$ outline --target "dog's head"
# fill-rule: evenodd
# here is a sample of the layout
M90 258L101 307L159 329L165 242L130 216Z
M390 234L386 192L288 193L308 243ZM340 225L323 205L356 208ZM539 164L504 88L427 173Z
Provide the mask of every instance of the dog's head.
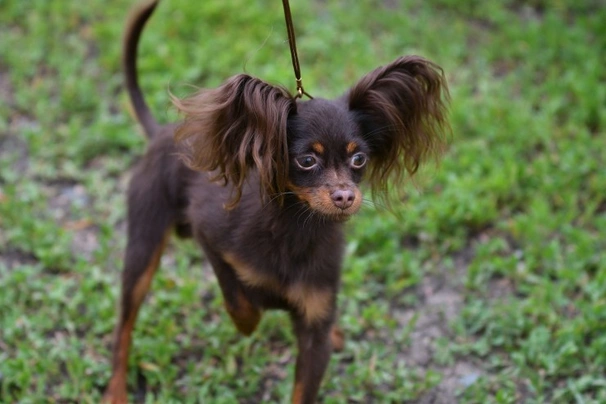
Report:
M424 160L441 152L443 147L443 132L447 129L445 99L449 96L442 69L421 57L410 56L400 58L367 74L342 97L336 100L315 99L297 102L287 91L247 75L237 75L216 89L203 91L183 100L174 99L175 105L186 116L176 133L176 140L185 146L185 160L192 169L215 172L217 177L232 185L235 192L230 207L238 204L249 169L257 170L262 193L282 201L284 196L293 193L317 213L336 220L342 220L357 212L362 202L362 196L358 186L364 177L369 179L374 195L386 193L389 181L399 182L406 175L413 175Z

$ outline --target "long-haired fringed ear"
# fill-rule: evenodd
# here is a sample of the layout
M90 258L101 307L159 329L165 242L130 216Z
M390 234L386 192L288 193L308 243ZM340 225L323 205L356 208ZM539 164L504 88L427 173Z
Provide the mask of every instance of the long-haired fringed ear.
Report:
M397 183L402 180L405 174L414 175L421 164L429 157L439 157L445 148L445 139L450 130L447 120L446 103L450 100L447 85L442 69L437 65L421 57L415 56L408 56L399 58L390 64L376 69L365 76L352 88L347 96L349 108L355 115L371 150L370 180L374 196L385 196L390 178Z
M287 122L288 115L295 111L296 105L291 95L283 88L274 86L247 75L241 74L231 78L218 88L209 90L202 90L190 97L184 99L172 98L173 103L185 118L175 133L175 139L181 148L184 161L191 169L211 172L214 180L221 180L232 185L234 190L232 198L226 205L227 210L234 208L242 197L242 188L251 167L255 167L259 177L262 190L266 195L280 195L285 191L288 171Z

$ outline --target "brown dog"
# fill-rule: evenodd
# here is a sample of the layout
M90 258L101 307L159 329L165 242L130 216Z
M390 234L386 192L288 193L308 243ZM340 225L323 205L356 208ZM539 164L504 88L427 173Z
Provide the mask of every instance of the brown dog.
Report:
M132 332L139 309L149 287L172 229L182 236L193 236L201 246L218 279L228 312L238 330L246 336L254 331L265 309L282 309L290 312L298 345L292 403L314 403L332 350L342 345L341 333L335 327L336 303L344 244L343 223L359 210L363 199L358 184L367 176L374 193L385 193L388 181L400 181L404 175L413 175L423 161L441 151L443 143L441 133L447 128L444 100L448 94L442 70L435 64L416 56L402 57L369 73L338 100L316 99L298 102L285 90L244 74L229 78L220 88L202 91L187 99L173 101L186 118L180 125L160 126L152 117L137 82L136 67L137 44L144 25L158 3L153 0L135 10L126 31L123 59L127 86L137 117L150 141L148 152L135 169L128 193L128 241L122 279L121 310L117 326L113 357L113 372L104 400L115 403L127 401L127 364Z

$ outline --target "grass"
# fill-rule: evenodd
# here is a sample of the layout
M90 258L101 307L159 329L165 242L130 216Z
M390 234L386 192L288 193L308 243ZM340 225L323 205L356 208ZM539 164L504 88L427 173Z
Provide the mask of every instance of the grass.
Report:
M306 89L314 96L337 96L364 73L403 54L420 53L444 67L451 87L453 140L439 168L427 170L418 188L407 187L407 200L393 214L368 208L352 221L340 303L341 323L348 337L345 352L334 355L322 387L322 402L413 402L443 398L449 402L482 403L600 403L606 401L606 101L606 9L597 1L392 1L364 0L356 2L298 2L292 4ZM124 193L130 167L146 146L131 115L119 72L120 38L130 1L51 2L0 0L0 323L0 402L97 402L109 375L110 340L114 322L125 225ZM253 337L239 338L223 310L219 290L203 258L191 242L172 242L137 325L129 384L135 396L146 391L146 402L286 402L290 394L295 353L288 318L282 313L269 313ZM161 121L175 120L166 91L183 95L192 90L189 85L212 86L241 71L294 87L280 2L163 1L144 34L140 60L141 78L148 100Z

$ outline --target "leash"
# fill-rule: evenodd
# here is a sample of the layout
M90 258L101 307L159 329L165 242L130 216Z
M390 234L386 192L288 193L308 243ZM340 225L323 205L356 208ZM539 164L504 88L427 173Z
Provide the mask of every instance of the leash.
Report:
M289 4L289 0L283 0L283 5L287 29L290 48L292 62L296 81L296 89L297 93L295 98L300 98L304 95L313 100L313 97L305 91L303 87L300 68L296 46L296 42L294 28Z

